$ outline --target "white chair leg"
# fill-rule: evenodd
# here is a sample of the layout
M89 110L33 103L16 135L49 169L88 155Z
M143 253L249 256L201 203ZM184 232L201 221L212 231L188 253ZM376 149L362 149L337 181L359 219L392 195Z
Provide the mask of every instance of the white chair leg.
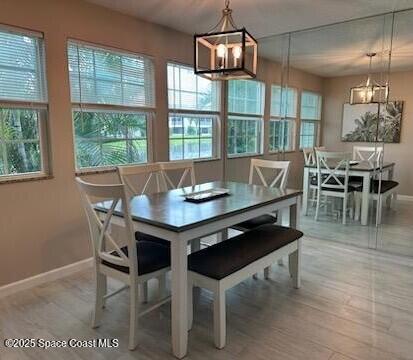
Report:
M95 305L94 310L92 316L92 327L95 328L100 326L103 312L104 304L105 302L104 297L106 294L106 280L107 282L106 276L101 273L96 273L95 278Z
M264 277L265 279L269 279L269 277L271 268L270 266L265 268L264 269Z
M343 206L342 223L344 225L346 225L347 212L347 208L348 196L345 196L343 199Z
M317 191L317 200L315 216L315 219L317 222L318 218L320 205L321 197L321 191Z
M146 282L139 284L139 292L140 298L142 303L147 303L148 301L148 283Z
M219 349L225 348L226 336L226 317L225 290L221 290L219 286L218 286L214 293L214 338L215 346Z
M294 252L289 255L289 268L290 274L293 280L294 287L298 289L301 285L301 273L300 269L301 263L301 240L298 240L298 249Z
M158 277L158 296L160 300L164 298L166 295L166 272Z
M382 216L382 210L383 204L382 197L379 196L377 199L376 203L377 209L377 213L376 225L380 225L381 224Z
M361 196L357 191L355 194L355 213L354 218L357 222L358 221L360 220L361 204Z
M391 208L394 210L398 209L397 208L397 200L398 194L397 192L393 192L391 200Z
M138 328L139 306L139 293L137 285L132 284L130 287L130 307L129 340L129 347L128 345L129 350L133 350L136 348L138 341L137 342L138 334Z
M191 281L188 281L187 299L188 315L187 314L188 322L188 330L189 332L192 328L193 322L193 286Z

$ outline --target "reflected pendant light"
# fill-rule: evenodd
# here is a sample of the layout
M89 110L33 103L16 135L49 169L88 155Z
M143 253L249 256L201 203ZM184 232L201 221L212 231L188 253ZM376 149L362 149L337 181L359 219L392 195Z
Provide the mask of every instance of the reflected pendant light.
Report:
M229 7L229 0L226 0L221 19L215 27L208 33L194 35L194 73L212 80L244 79L255 78L257 69L257 41L248 32L245 28L237 29L232 18L232 11Z
M369 58L369 70L367 80L365 84L360 85L356 87L351 88L350 93L350 105L359 104L384 103L386 103L388 99L389 89L389 85L381 85L377 83L372 80L372 60L376 55L376 53L369 53L365 55Z

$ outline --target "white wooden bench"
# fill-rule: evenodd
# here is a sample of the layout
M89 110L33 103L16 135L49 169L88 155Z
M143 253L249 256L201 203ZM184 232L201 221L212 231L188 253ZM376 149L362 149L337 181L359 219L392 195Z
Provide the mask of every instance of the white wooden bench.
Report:
M192 300L193 286L201 287L213 292L214 306L214 338L216 347L220 349L225 346L226 338L226 330L225 291L229 289L260 271L270 266L285 255L289 255L289 270L296 288L300 288L300 276L301 238L303 234L295 229L269 224L261 226L225 241L189 255L188 260L188 307L189 311L188 318L188 328L191 329L193 320L193 304Z

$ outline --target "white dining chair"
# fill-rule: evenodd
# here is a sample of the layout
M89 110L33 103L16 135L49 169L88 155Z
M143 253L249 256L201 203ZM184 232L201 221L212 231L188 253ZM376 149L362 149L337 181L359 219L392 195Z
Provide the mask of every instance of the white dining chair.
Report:
M149 193L151 190L157 192L164 191L163 181L162 179L161 168L159 163L152 163L148 164L144 164L124 166L118 166L117 169L118 174L121 181L125 185L130 196L140 195ZM143 183L143 186L138 186Z
M138 285L146 284L148 280L163 278L170 269L170 252L169 248L153 242L135 240L134 230L129 207L129 201L124 184L102 185L92 184L85 182L79 178L75 179L80 192L83 206L87 217L90 233L90 237L93 253L96 291L94 309L92 319L92 328L100 325L106 300L128 288L130 292L130 300L129 349L133 350L137 347L138 324L138 317L160 306L170 300L170 296L165 296L164 287L160 284L158 301L141 308L138 298L139 294ZM110 226L115 210L118 204L124 217L116 217L116 221L122 221L125 232L126 245L121 247L119 239L114 238L110 231ZM116 279L125 285L111 293L107 293L107 277ZM108 201L112 203L108 213L98 212L96 202Z
M164 162L159 163L163 184L165 191L171 189L178 189L184 187L187 183L191 186L196 186L196 179L195 175L194 162L185 160L184 161Z
M311 147L309 148L302 148L303 152L304 160L305 165L310 166L316 165L316 152L317 150L321 150L321 151L325 150L325 147ZM314 180L314 178L310 176L308 187L310 189L311 195L309 199L309 203L310 201L314 206L316 203L317 195L317 191L318 185L317 187L316 176Z
M260 185L279 188L283 190L286 188L290 167L290 161L277 161L257 159L251 159L249 175L249 184L253 186L255 174L258 177ZM260 216L233 226L234 229L245 232L263 224L269 224L277 222L277 214L266 214L261 216ZM267 180L263 173L264 169L269 170L273 179Z
M350 195L354 195L355 188L349 185L349 170L351 157L351 153L343 152L338 152L324 151L316 150L317 172L317 203L316 207L315 220L318 220L319 216L319 211L321 204L321 197L324 196L337 198L341 198L343 202L342 223L346 225L347 211L349 209L351 217L353 213L353 208L348 206ZM339 171L345 173L343 174L338 174Z
M290 167L290 161L279 161L256 159L251 159L249 175L249 183L250 185L254 184L254 174L258 177L260 184L267 187L276 187L283 190L286 188L287 184ZM282 220L281 214L277 213L270 213L268 214L262 215L235 225L232 228L236 230L244 232L249 231L259 226L267 224L272 224L276 223L281 224ZM270 172L272 177L270 180L267 180L263 173L264 169ZM268 279L270 269L269 267L264 270L264 277ZM281 258L278 262L280 265L283 263ZM257 278L256 273L253 278Z
M375 163L379 163L381 161L383 154L383 147L381 146L353 146L353 160L367 161Z

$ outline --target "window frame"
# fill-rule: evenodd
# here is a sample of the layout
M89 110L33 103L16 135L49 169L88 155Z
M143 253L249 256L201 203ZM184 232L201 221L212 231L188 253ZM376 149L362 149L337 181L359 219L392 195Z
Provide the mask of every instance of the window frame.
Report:
M292 89L295 94L295 107L294 105L295 113L295 117L288 116L288 113L284 118L282 114L278 115L272 115L272 101L273 87L284 88L280 84L274 83L270 85L271 92L270 97L269 121L268 128L268 154L276 154L284 152L296 152L296 133L298 117L298 108L300 104L298 100L300 93L297 87L287 86L286 89ZM289 132L290 147L288 150L284 149L275 150L271 148L271 144L270 140L271 136L271 123L276 121L283 122L289 122L292 124L290 134Z
M220 160L221 156L221 141L220 137L221 129L221 118L222 85L221 81L217 87L217 110L205 110L183 109L170 107L169 100L168 68L169 65L173 65L181 67L185 67L193 71L192 65L172 60L166 60L166 87L167 115L168 149L168 162L184 161L187 160L189 161L200 162ZM181 116L197 116L201 117L203 116L207 117L209 116L213 117L212 128L212 156L203 158L185 158L174 160L172 160L170 155L171 147L170 140L171 140L169 128L169 117L174 114ZM182 137L183 145L185 140ZM194 76L200 76L195 74L194 74ZM198 139L201 139L200 135Z
M302 127L303 123L311 123L315 125L314 140L312 147L319 146L320 142L320 134L322 123L322 112L323 98L323 94L320 92L312 90L302 89L300 95L300 120L299 129L298 144L298 148L301 152L305 147L301 147ZM304 93L316 94L319 98L319 112L318 119L308 119L302 116L302 97Z
M241 113L229 111L229 82L227 82L227 87L226 106L227 110L226 119L226 137L225 141L226 145L226 156L228 159L248 157L260 156L264 155L264 121L265 111L266 89L266 82L257 79L249 80L242 79L241 81L253 81L259 83L261 87L261 104L260 104L262 112L261 114ZM258 121L259 133L257 138L258 144L258 151L253 153L249 152L235 154L231 154L228 152L229 140L229 125L230 117L243 118L246 120L253 120Z
M153 106L132 106L116 104L91 103L71 101L71 108L72 126L75 172L76 175L100 173L111 172L116 171L116 166L129 165L134 165L147 164L153 162L153 125L156 115L156 93L155 88L156 84L155 62L152 56L123 49L112 47L98 43L94 43L72 38L68 38L66 42L66 49L69 90L71 95L70 73L69 68L69 46L71 43L77 45L94 48L105 51L112 52L117 54L124 55L143 57L152 61L154 70L153 75ZM76 109L87 112L120 113L128 113L145 114L146 118L146 123L147 161L145 162L110 165L82 167L78 166L77 160L76 137L73 114Z
M49 138L49 106L48 91L47 72L46 55L44 33L3 24L0 24L0 32L4 32L32 38L37 38L39 45L37 48L36 66L39 72L43 92L42 100L29 100L7 99L0 99L0 108L14 110L31 110L37 112L38 120L38 138L40 163L40 170L36 171L20 173L11 173L0 175L0 184L4 183L35 180L48 179L52 178L50 149ZM7 152L4 148L5 144L19 142L18 140L6 141L0 138L0 146L1 152L0 156L7 158ZM31 142L34 140L26 139L22 139L22 143ZM0 126L3 126L3 120L0 120Z

